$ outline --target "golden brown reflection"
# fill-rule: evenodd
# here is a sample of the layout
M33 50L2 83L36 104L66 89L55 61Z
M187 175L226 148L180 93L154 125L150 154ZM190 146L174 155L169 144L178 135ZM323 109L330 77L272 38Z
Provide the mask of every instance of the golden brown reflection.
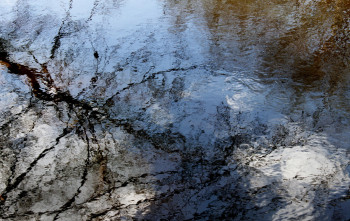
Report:
M178 18L174 24L176 31L184 31L184 25L191 17L193 22L198 27L207 31L209 48L208 54L211 65L214 69L222 69L230 71L238 67L250 73L256 73L255 77L268 84L277 82L287 79L288 85L284 84L281 86L290 88L294 90L296 100L303 99L305 91L320 91L327 97L335 96L330 99L337 107L350 111L349 100L345 94L349 89L348 83L350 79L350 0L321 0L317 1L303 0L274 0L270 1L256 0L197 0L177 1L169 0L165 7L171 12L167 12L173 17L175 13Z
M252 0L205 0L169 1L168 7L181 12L175 26L183 28L186 18L195 13L205 21L201 24L197 19L198 25L205 25L208 30L212 43L210 52L215 64L222 68L229 69L235 62L247 67L252 66L266 73L291 74L294 81L308 85L327 76L333 84L345 78L344 74L349 73L349 26L350 2L346 0L326 1L288 0L283 1L277 0L272 1Z

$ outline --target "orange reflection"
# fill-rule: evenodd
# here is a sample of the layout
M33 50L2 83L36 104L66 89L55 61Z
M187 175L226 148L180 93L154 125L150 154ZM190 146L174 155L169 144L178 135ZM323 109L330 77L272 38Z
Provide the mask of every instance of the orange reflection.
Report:
M7 62L0 60L0 66L2 66L8 68L10 67L10 64Z

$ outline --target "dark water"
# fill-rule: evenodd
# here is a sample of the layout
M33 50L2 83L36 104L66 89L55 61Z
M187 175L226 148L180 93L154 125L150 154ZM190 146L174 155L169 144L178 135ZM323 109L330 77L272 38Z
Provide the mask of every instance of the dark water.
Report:
M239 1L189 0L185 1L129 0L104 0L17 1L1 0L0 5L0 134L0 220L345 220L350 219L349 185L350 109L350 3L344 0L326 1L269 1L255 0Z

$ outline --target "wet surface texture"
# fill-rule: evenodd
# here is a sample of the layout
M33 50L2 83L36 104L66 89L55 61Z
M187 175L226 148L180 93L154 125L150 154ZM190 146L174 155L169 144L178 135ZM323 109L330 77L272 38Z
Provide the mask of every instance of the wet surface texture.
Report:
M172 0L61 0L53 1L1 0L0 24L0 220L346 220L350 219L350 157L350 3L345 0L324 1L292 0L288 1Z

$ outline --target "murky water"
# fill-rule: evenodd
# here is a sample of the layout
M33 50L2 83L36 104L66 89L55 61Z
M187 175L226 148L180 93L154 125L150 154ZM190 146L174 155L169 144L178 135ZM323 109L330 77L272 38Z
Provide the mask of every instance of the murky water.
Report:
M349 184L350 104L350 4L347 0L324 1L294 0L290 1L170 0L67 0L51 1L1 0L0 5L0 128L0 219L5 220L309 220L350 220Z

